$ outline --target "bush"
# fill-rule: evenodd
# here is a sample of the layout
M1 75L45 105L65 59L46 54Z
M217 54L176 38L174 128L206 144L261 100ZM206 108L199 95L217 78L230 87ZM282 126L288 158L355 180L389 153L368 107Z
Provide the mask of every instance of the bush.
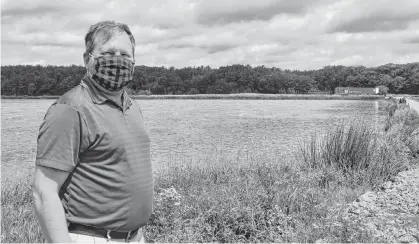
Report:
M419 116L417 112L413 110L409 109L409 107L403 104L398 105L398 109L386 119L385 126L385 131L387 131L395 137L398 137L402 144L406 146L411 154L415 156L419 155Z
M191 88L188 93L190 95L192 95L199 94L199 90L196 88Z
M150 90L139 90L137 94L138 95L151 95L151 94Z
M404 153L404 144L393 132L385 134L377 130L364 121L353 121L349 124L341 123L320 139L317 134L312 137L309 143L301 144L300 151L297 155L299 159L304 162L309 169L316 169L322 172L319 184L325 186L329 185L331 181L335 181L340 184L345 181L348 186L354 188L361 184L374 186L386 180L391 176L396 174L408 167L408 161L407 157Z
M384 95L386 96L388 94L389 88L385 86L378 86L379 90L378 94L380 95Z
M125 88L125 89L128 95L151 95L151 92L148 90L139 90L137 91L132 89L128 87Z

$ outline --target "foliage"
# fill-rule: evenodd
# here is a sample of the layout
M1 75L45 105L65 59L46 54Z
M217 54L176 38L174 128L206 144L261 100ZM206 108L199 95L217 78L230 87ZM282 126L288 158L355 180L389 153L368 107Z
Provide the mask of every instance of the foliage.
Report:
M379 93L377 94L383 95L387 95L389 90L389 88L383 85L379 85L381 86L378 86L379 90Z
M355 188L360 185L367 185L374 186L384 181L389 180L391 176L409 168L409 158L405 150L408 144L408 140L401 135L402 131L379 131L371 126L366 121L353 121L348 124L342 123L338 126L319 139L318 135L314 135L310 141L302 145L299 155L306 164L308 170L319 170L323 172L319 184L323 186L328 186L333 181L342 184L342 177L346 183L351 182L350 187ZM411 134L407 136L403 130L405 136L410 137Z
M318 70L301 71L282 70L278 68L268 68L264 66L251 67L250 65L230 65L212 69L208 66L188 67L177 69L173 67L158 67L136 66L133 81L128 87L132 94L220 94L243 93L259 93L272 94L289 93L296 94L307 93L311 90L329 92L339 86L372 87L376 86L387 87L389 93L419 94L419 63L410 63L408 64L388 64L373 68L368 68L361 66L354 67L336 66L327 66ZM31 96L52 95L61 95L77 85L85 73L85 68L81 66L41 66L20 65L16 66L1 66L1 89L2 95L27 95ZM387 93L384 88L383 93Z
M406 146L405 150L407 150L412 156L419 157L419 115L416 111L409 109L408 105L402 104L396 104L395 106L398 108L387 118L385 126L385 130L394 137L398 137L401 142Z

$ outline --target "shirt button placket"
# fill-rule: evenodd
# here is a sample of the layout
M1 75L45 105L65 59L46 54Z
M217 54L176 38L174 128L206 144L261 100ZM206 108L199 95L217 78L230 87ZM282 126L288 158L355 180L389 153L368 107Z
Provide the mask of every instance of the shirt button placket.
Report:
M126 110L125 112L123 109L122 114L124 118L125 123L128 125L128 123L126 115Z

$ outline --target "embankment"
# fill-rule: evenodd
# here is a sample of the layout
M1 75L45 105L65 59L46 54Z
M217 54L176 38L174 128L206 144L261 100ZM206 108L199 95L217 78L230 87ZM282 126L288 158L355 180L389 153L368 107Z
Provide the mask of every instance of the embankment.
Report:
M362 195L354 202L348 205L347 211L344 218L349 221L360 223L363 229L379 240L383 242L412 243L419 243L419 148L418 144L419 138L419 126L417 126L419 119L405 120L406 126L417 124L412 128L414 137L409 148L411 156L411 169L401 172L395 177L393 177L374 191L369 191ZM414 115L415 110L419 116L419 102L407 98L407 105Z

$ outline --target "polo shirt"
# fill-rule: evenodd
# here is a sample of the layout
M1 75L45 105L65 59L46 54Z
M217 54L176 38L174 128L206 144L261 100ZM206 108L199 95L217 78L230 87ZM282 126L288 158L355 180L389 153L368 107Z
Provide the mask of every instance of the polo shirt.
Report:
M59 193L67 221L117 231L130 231L140 228L146 224L152 213L153 207L153 179L152 166L150 158L150 137L145 127L140 106L136 101L131 99L124 90L122 106L109 99L94 86L94 81L85 75L80 84L57 99L49 108L40 127L37 142L37 148L36 165L62 170L70 173Z

